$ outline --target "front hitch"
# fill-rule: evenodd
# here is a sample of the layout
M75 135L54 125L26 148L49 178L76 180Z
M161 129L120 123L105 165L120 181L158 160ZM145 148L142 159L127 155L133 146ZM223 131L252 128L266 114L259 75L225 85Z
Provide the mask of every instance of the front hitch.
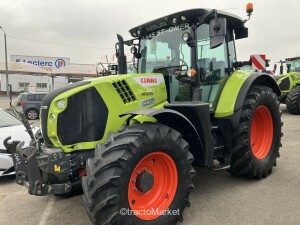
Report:
M4 145L6 148L12 155L13 160L16 173L16 183L24 186L28 188L28 193L32 195L41 196L52 194L63 194L71 192L72 185L68 178L71 173L70 155L64 153L59 149L46 149L43 151L39 151L35 146L31 146L23 148L24 142L15 141L9 142L11 138L10 136L4 140Z
M20 143L20 141L14 141L10 142L8 141L12 138L11 137L10 135L9 137L5 138L3 142L4 145L8 152L11 154L13 161L16 174L16 182L20 185L24 185L24 181L27 180L28 169L27 168L26 161L20 157L20 156L17 151L17 147Z
M27 164L28 174L27 172L27 177L25 176L26 180L22 179L21 181L17 181L17 183L22 182L23 184L29 182L28 186L29 184L28 190L29 194L36 195L44 195L48 193L43 193L41 173L40 172L36 157L37 155L38 149L37 151L36 147L31 146L24 148L22 148L24 144L24 140L16 146L16 151L19 155L21 159L22 160ZM17 176L19 175L17 172Z

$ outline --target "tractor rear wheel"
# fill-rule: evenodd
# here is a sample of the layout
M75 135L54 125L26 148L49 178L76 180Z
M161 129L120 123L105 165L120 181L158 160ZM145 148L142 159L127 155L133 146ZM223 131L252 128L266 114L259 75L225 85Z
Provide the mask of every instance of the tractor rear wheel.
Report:
M279 149L281 146L281 135L282 137L281 129L282 125L281 120L281 115L278 98L276 94L270 88L262 86L253 86L249 91L244 102L238 129L233 133L233 147L231 161L231 165L229 172L235 175L258 178L265 177L271 173L273 166L276 166L276 160L279 155Z
M154 123L131 125L115 134L110 134L107 139L106 143L97 145L94 158L87 161L87 176L83 178L84 201L89 217L94 224L105 225L113 224L120 225L134 224L145 225L156 225L175 224L178 220L181 221L184 208L190 205L189 200L189 193L195 189L192 183L192 176L196 173L191 165L193 157L189 150L189 145L181 136L178 132L166 126Z
M300 87L294 89L287 95L286 100L286 102L287 110L292 114L300 115Z

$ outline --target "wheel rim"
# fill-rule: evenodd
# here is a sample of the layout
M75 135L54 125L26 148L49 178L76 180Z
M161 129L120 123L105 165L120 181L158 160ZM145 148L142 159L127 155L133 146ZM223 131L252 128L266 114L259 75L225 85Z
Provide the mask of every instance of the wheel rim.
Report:
M32 110L31 109L28 113L28 118L33 119L34 119L38 116L37 115L36 111Z
M159 217L161 215L158 213L152 213L153 210L159 210L160 213L168 209L174 198L176 193L178 182L178 176L177 169L175 163L171 157L165 153L161 152L155 152L143 157L135 168L132 174L129 182L128 191L128 199L131 210L139 213L135 213L137 217L143 220L152 220ZM143 185L137 183L144 181L144 184L151 184L152 179L151 176L153 177L153 185ZM140 190L143 188L148 190L144 192Z
M272 144L273 136L273 123L272 116L269 109L265 106L261 106L256 109L256 110L254 114L251 126L251 145L252 151L255 157L259 159L261 159L265 158L268 154L270 150Z

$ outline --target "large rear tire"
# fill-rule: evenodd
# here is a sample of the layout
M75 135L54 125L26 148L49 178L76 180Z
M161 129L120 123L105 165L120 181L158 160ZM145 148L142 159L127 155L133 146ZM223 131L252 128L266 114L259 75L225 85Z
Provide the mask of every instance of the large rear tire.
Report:
M281 129L282 125L278 97L270 88L262 86L253 86L249 91L244 102L238 129L233 134L233 147L231 161L231 165L229 172L235 175L258 178L265 177L272 172L273 166L276 166L276 160L279 155L279 149L281 146L281 135L282 137Z
M286 103L287 109L291 114L300 115L300 87L299 87L292 90L291 91L287 96L286 99Z
M185 207L189 206L189 193L195 189L192 183L192 176L196 173L191 165L193 157L189 150L189 145L181 136L178 132L166 126L159 124L153 123L151 124L138 124L132 125L122 130L118 133L109 135L105 144L99 144L96 146L95 157L87 160L87 176L83 178L84 203L88 213L89 217L94 224L103 225L127 225L131 224L146 225L172 225L182 220L182 213ZM152 210L166 211L166 214L162 215L153 212Z

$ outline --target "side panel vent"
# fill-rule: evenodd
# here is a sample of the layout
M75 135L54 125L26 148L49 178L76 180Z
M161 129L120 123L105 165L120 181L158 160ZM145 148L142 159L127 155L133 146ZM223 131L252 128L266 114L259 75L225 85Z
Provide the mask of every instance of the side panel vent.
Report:
M130 88L125 80L120 80L122 81L117 81L112 83L112 84L120 96L124 104L126 104L132 102L136 100L136 98Z

